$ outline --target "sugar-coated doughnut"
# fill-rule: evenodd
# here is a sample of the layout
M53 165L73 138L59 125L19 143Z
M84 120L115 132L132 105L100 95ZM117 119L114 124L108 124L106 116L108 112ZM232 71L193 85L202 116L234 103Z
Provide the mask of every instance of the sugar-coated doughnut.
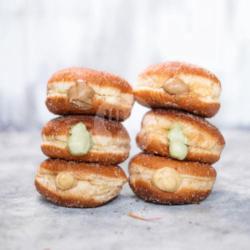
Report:
M211 117L215 115L219 109L220 105L219 99L221 91L221 85L219 79L212 73L202 68L191 64L179 62L167 62L148 67L145 71L140 74L138 78L137 85L134 90L135 98L140 104L155 108L174 108L184 110L206 117Z
M127 81L115 75L108 73L90 69L74 67L76 68L69 68L56 72L48 81L46 105L52 113L63 115L74 114L86 114L103 116L110 119L120 120L124 120L129 117L134 101L133 92L132 88Z
M169 110L155 109L157 110L152 110L146 113L142 121L141 129L136 138L137 143L140 148L146 152L181 160L185 160L198 161L208 163L213 163L219 160L222 151L225 144L224 138L218 129L203 119L199 117L186 113L181 112L174 110Z
M155 203L164 204L184 204L197 203L207 198L211 191L216 178L216 172L214 168L207 164L195 162L179 161L157 156L141 153L132 158L129 164L129 183L134 193L143 200Z
M42 142L41 149L46 156L53 158L59 158L67 160L79 160L89 162L93 162L105 164L116 164L128 159L130 148L130 138L124 126L120 123L116 121L111 121L99 117L75 115L77 116L67 116L54 119L48 122L42 129Z
M48 159L41 164L35 178L35 185L39 193L48 200L59 205L69 207L96 207L106 203L118 196L123 186L126 182L127 178L123 170L117 166L108 166L96 164L91 164L80 162Z

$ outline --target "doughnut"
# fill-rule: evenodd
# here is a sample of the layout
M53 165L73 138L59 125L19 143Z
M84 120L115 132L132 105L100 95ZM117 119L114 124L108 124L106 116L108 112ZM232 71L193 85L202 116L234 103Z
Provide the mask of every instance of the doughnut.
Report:
M213 163L219 160L222 151L225 144L224 138L217 128L212 125L205 120L197 116L175 110L169 110L155 109L146 113L142 121L140 132L137 134L136 139L138 146L144 151L158 155L173 158L179 160L185 160L198 161L206 163Z
M82 162L68 161L57 159L48 159L41 163L35 178L35 185L37 190L43 197L52 202L59 205L69 207L96 207L106 203L118 196L123 186L127 182L127 178L123 170L117 166L112 166L86 163Z
M184 110L205 117L211 117L216 114L220 107L220 103L219 99L221 91L221 85L219 79L212 73L202 68L191 64L180 62L167 62L148 67L144 72L139 75L136 86L134 90L134 93L136 101L145 106L156 108L172 108Z
M90 69L74 67L75 68L68 68L57 72L49 79L47 87L47 96L46 103L47 107L52 113L61 115L78 114L98 115L108 118L122 121L129 117L134 101L133 92L132 88L127 81L117 76L108 73Z
M77 116L68 116L56 118L48 122L42 129L42 140L41 149L45 155L51 158L58 158L68 160L76 160L90 162L90 163L115 164L122 162L128 158L130 149L130 138L126 130L122 124L116 121L107 120L99 117L75 115Z
M172 205L183 204L198 203L208 197L211 191L216 178L216 172L214 168L208 164L201 163L197 162L179 161L157 156L141 153L132 158L129 164L129 184L135 194L143 200L155 203Z

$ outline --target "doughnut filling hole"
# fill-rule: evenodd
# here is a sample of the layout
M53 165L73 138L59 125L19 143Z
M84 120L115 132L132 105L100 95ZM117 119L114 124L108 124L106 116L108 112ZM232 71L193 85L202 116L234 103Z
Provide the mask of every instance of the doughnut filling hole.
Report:
M86 110L91 109L92 102L95 94L95 92L92 87L89 86L85 81L81 80L77 80L75 84L68 89L67 93L69 102L81 108Z
M177 191L181 184L181 178L177 171L171 168L165 167L164 168L158 169L154 174L152 180L153 185L160 189L160 190L168 192L173 192Z
M55 182L56 187L62 190L66 190L70 189L76 185L76 181L73 175L69 173L65 172L63 172L59 173L56 177Z
M71 127L71 128L69 132L69 138L68 136L67 146L69 150L72 155L83 155L87 153L91 148L93 144L92 138L85 125L81 122L80 122Z
M187 84L185 84L185 82L180 79L176 78L170 78L162 85L163 89L168 93L172 95L178 95L187 94L189 92L189 88Z
M169 144L169 150L170 156L176 159L180 160L184 160L186 157L188 153L187 139L183 133L181 125L177 124L174 124L170 129L167 136Z

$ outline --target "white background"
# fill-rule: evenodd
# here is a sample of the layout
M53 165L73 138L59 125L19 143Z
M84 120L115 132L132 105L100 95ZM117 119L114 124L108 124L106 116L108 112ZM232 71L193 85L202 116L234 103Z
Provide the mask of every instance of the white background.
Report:
M197 64L209 69L218 75L222 82L223 89L222 98L222 108L212 122L221 127L250 127L250 85L249 81L250 69L250 1L244 0L137 0L73 0L69 1L55 0L0 0L0 130L26 130L40 128L44 122L53 117L46 109L44 104L47 80L54 71L70 66L82 66L112 72L126 78L132 85L135 81L137 74L149 65L169 60L180 60ZM132 117L125 123L136 130L140 123L141 117L145 109L135 104Z

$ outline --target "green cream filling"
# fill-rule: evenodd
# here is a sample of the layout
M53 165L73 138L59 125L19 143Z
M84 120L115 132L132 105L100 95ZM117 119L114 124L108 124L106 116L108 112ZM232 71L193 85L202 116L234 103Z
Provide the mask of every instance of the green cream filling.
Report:
M168 137L169 143L169 152L170 156L176 159L180 160L184 160L186 157L188 153L187 139L183 133L181 125L177 124L175 124L168 132L167 139Z
M93 144L93 143L91 135L86 128L86 126L81 122L78 123L71 127L69 134L68 140L67 142L67 146L69 150L72 155L83 155L87 153L91 148Z

